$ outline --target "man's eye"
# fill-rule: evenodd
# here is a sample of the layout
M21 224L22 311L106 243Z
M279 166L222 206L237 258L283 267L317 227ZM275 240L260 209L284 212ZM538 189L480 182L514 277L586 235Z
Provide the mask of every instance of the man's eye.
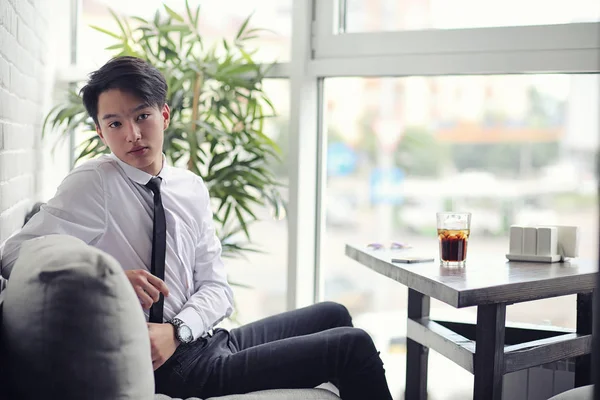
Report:
M138 118L138 120L145 120L151 115L149 114L141 114Z
M117 121L115 121L108 125L111 128L116 128L122 125L121 124L121 123Z

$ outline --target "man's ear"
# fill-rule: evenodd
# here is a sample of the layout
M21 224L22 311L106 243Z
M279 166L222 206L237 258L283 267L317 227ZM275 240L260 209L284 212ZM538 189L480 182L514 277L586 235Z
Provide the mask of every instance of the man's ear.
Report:
M168 104L165 103L162 110L162 115L164 120L163 125L163 130L165 130L168 128L170 121L170 109L168 105Z
M101 129L97 123L96 126L96 131L98 135L104 144L106 145L106 142Z

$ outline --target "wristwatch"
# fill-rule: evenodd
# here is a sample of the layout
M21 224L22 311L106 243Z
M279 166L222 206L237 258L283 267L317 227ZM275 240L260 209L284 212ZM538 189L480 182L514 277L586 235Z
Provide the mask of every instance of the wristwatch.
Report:
M176 337L180 342L185 344L189 343L193 341L193 334L191 329L181 320L177 318L174 318L168 322L175 327L175 333Z

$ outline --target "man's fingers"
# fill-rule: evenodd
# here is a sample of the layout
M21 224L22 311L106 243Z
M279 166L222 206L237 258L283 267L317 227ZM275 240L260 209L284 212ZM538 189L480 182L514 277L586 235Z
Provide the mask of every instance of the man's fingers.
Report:
M149 283L145 283L142 287L145 292L151 297L153 302L158 302L160 298L160 293L154 286Z
M137 269L139 270L129 270L125 271L126 275L130 282L134 286L140 286L144 289L150 293L153 291L146 288L151 285L155 289L160 293L162 293L167 297L169 293L167 286L165 282L153 275L147 270ZM158 301L158 298L155 300Z
M147 279L149 283L153 286L161 293L162 293L166 296L168 296L169 292L167 286L164 281L151 274L148 274Z
M139 298L143 308L147 310L151 308L151 307L154 302L152 298L146 293L142 287L138 286L137 285L134 289L138 297Z

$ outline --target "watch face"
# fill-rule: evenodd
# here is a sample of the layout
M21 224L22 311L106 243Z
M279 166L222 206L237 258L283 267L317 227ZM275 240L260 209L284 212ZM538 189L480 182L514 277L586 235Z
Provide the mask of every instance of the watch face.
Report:
M184 325L183 325L179 327L179 331L178 331L180 338L180 340L184 343L188 343L192 341L193 337L192 331L191 330L188 326Z

